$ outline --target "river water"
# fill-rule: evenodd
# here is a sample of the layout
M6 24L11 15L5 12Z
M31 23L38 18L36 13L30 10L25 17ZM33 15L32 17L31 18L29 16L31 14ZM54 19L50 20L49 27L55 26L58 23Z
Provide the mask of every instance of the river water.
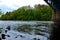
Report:
M15 30L19 32L24 32L25 33L32 34L35 35L33 34L40 35L41 35L48 38L50 37L50 34L52 30L52 26L53 22L51 21L0 21L0 28L3 28L4 29L8 26L10 26L12 30Z

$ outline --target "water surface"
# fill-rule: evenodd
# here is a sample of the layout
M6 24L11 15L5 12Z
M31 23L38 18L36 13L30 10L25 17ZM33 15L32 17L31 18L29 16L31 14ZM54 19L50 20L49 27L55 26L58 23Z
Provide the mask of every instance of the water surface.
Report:
M49 38L52 28L52 26L53 22L51 21L0 21L0 28L1 28L5 29L7 26L11 26L11 29L14 30L19 31L17 32L22 32L27 33L31 35L41 35L45 37Z

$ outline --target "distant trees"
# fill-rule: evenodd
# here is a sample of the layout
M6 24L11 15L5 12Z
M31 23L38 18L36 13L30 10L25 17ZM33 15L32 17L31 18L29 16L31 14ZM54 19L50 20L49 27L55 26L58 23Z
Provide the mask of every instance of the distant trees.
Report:
M3 14L0 8L0 20L1 18L2 13Z
M0 16L2 13L1 8L0 10Z
M20 8L18 8L18 9L11 12L6 12L6 13L2 15L0 19L3 20L27 20L25 21L34 20L51 20L52 9L48 6L47 5L43 5L37 4L39 5L35 5L34 8L30 6L24 6Z

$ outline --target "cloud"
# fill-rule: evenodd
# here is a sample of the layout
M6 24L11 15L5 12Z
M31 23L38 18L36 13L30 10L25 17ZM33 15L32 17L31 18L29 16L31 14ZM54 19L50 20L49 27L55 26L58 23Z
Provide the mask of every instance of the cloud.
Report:
M9 7L5 5L1 6L0 7L3 12L8 12L14 10L14 9Z
M47 4L42 0L0 0L0 9L10 11L10 10L14 10L22 6L31 5L32 6L36 4Z

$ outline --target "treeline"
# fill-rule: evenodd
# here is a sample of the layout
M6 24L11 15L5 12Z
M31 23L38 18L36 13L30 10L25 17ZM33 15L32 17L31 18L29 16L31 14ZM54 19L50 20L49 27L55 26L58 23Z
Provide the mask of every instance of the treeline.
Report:
M48 6L47 5L43 5L37 4L39 5L35 5L34 7L29 6L25 6L18 8L18 9L11 12L6 12L5 14L1 15L0 20L23 20L27 21L34 20L41 20L39 21L43 20L42 21L46 20L44 21L51 20L52 9Z

